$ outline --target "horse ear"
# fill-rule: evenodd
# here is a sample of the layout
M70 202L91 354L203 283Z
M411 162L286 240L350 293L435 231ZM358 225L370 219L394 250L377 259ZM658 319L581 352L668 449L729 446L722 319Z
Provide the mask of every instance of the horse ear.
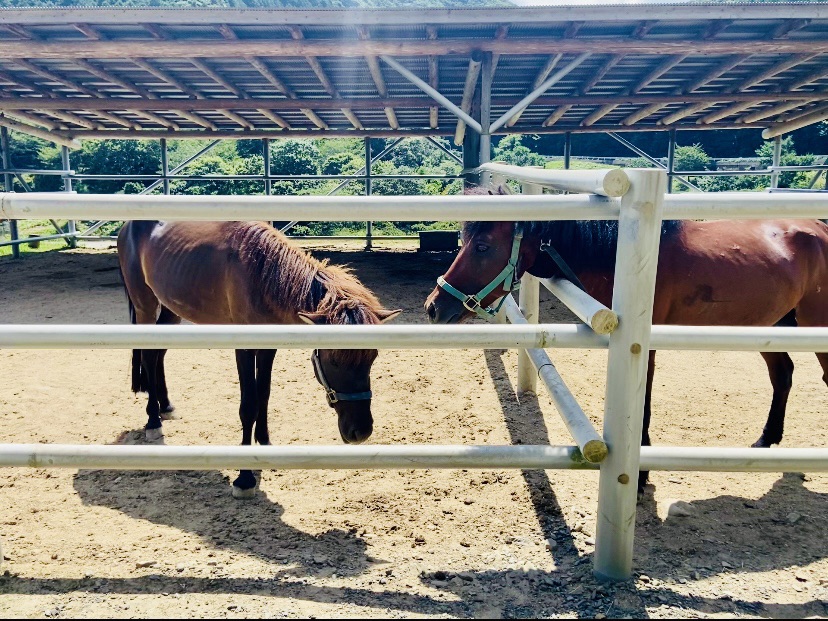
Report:
M299 317L304 323L312 325L324 325L327 321L327 316L322 313L308 313L299 311L298 314Z
M390 310L382 309L376 312L377 317L379 318L381 323L386 323L396 318L400 314L402 313L402 309Z

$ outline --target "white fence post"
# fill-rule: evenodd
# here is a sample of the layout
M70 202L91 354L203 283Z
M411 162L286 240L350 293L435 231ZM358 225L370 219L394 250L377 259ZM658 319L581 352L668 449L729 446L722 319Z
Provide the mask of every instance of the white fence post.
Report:
M521 279L521 288L519 294L519 306L523 315L529 323L539 323L539 279L526 272ZM518 355L518 393L537 393L537 373L528 354L527 350L521 348ZM533 183L522 183L522 194L542 195L543 191L541 186Z
M594 572L597 576L613 580L626 579L631 576L641 437L650 335L664 196L666 189L666 175L663 171L629 170L631 188L622 199L618 230L618 245L612 308L619 317L619 327L610 335L604 422L604 439L609 449L609 455L601 464Z

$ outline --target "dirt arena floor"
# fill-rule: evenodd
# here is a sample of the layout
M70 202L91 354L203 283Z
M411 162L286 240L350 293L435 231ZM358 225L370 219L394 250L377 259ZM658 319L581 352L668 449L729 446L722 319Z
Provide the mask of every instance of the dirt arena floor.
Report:
M142 472L0 469L0 615L7 617L599 617L811 617L828 615L828 476L796 473L750 474L656 473L638 513L634 580L620 585L603 585L591 577L598 474L566 471L265 471L259 497L244 503L231 498L229 483L235 472ZM437 444L571 443L546 394L518 402L514 393L517 353L511 350L382 351L374 369L374 444L430 443ZM0 415L3 443L140 443L143 437L144 399L129 392L127 351L8 351L0 351ZM763 361L756 353L664 352L659 355L654 394L652 435L656 445L747 446L759 436L772 394ZM0 321L12 323L125 323L128 315L112 249L84 250L27 255L23 261L0 260ZM183 419L165 423L166 443L173 445L240 443L236 370L232 351L171 351L166 362L171 395ZM401 322L424 323L423 300L452 257L397 247L366 254L353 247L318 246L314 253L351 266L389 308L405 308ZM272 440L278 444L340 444L335 419L313 377L308 351L281 351L276 359L270 417ZM815 356L798 353L784 447L828 447L828 426L824 413L828 395ZM584 408L600 427L606 352L560 350L549 352ZM542 298L542 317L557 321L569 319L549 298ZM690 503L687 517L668 517L666 509L675 499Z

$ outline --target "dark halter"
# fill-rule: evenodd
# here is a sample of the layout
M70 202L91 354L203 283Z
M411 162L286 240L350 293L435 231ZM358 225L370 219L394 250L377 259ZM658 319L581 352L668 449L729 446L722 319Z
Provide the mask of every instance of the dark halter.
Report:
M322 385L326 392L326 396L329 406L332 407L339 401L351 401L370 400L372 397L372 392L368 391L353 393L348 393L338 392L333 389L328 382L323 370L319 356L319 350L315 349L312 354L311 359L317 381Z

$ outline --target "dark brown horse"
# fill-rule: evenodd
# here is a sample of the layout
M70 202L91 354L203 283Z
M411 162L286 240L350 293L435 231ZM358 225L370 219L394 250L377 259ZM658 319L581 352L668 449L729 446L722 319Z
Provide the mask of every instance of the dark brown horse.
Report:
M653 313L653 324L747 326L828 326L828 226L821 221L780 219L761 221L664 221L662 229ZM611 306L617 243L617 221L556 221L550 222L466 222L462 231L463 245L442 281L427 298L424 306L432 323L456 323L474 316L475 301L461 302L461 296L482 292L500 275L502 284L481 296L480 307L489 309L524 272L541 277L562 276L561 269L540 247L542 242L550 243L572 269L589 294L607 306ZM792 384L793 363L788 353L761 353L768 367L774 394L764 431L753 447L768 447L782 441L786 405ZM650 446L649 428L655 352L650 352L647 380L642 445ZM828 353L817 353L824 379L828 384ZM515 265L514 273L502 274L509 262ZM646 472L639 479L639 491L643 490ZM517 231L523 234L522 242L515 243Z
M182 318L198 324L377 324L387 321L402 312L383 309L375 296L347 271L316 260L292 245L282 233L262 222L179 222L136 221L125 223L118 237L119 262L129 302L132 324L177 324ZM316 350L311 358L317 378L325 389L329 405L336 410L341 438L347 443L360 443L372 434L370 371L378 350ZM254 434L258 444L269 444L267 417L272 367L276 350L236 350L241 395L240 414L243 430L242 445L250 445ZM161 420L172 413L164 372L165 350L133 350L132 390L148 392L146 436L150 441L162 438ZM242 471L232 487L235 497L250 497L258 482L251 471Z

